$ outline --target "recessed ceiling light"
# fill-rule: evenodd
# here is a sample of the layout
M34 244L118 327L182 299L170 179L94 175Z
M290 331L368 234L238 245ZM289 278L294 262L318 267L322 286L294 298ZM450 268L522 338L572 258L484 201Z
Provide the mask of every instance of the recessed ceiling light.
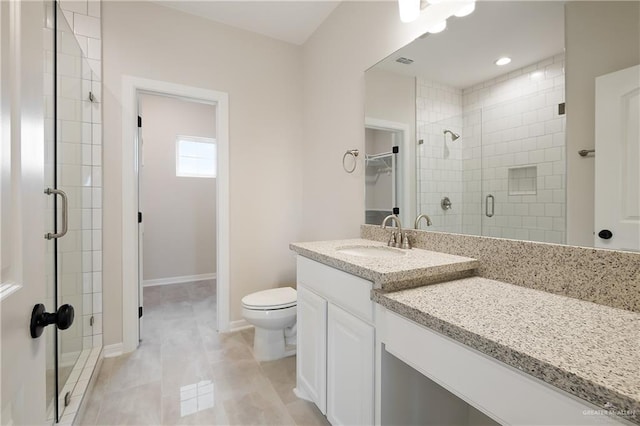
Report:
M503 66L508 64L511 62L511 58L507 57L501 57L495 61L495 64L499 66Z

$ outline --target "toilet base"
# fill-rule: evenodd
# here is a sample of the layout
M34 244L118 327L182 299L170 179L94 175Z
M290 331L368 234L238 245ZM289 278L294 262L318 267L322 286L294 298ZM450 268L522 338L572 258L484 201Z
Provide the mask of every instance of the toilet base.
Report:
M259 327L255 327L254 343L253 347L254 357L259 361L270 361L280 359L288 356L292 356L296 354L296 347L293 345L285 345L285 341L284 330L271 330Z

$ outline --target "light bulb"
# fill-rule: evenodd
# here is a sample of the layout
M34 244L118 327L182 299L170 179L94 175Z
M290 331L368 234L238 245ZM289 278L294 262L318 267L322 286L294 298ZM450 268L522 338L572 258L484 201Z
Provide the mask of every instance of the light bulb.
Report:
M427 32L434 34L437 33L441 32L445 29L446 29L447 24L446 19L442 21L438 22L428 27L427 28Z
M472 2L468 3L467 3L460 7L456 13L454 15L457 17L463 17L468 15L474 12L475 8L475 1Z
M501 57L495 61L495 64L499 66L503 66L508 64L511 62L511 58L507 57Z
M420 0L398 0L400 20L404 23L408 23L414 21L419 17L420 11Z

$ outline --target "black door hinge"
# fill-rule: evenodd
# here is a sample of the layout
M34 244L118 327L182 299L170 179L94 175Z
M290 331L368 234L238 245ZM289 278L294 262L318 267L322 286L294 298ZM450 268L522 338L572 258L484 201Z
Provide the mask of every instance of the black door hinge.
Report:
M143 308L141 305L138 310L139 318L142 318L143 316Z
M399 146L393 146L392 149L392 153L396 154L399 153Z
M393 207L392 211L394 215L398 215L400 214L400 210L399 207Z
M140 116L138 116L137 124L140 129L142 126L142 117Z
M138 212L138 223L142 223L142 213L140 212Z
M564 115L566 110L566 105L563 101L563 103L558 104L558 115Z

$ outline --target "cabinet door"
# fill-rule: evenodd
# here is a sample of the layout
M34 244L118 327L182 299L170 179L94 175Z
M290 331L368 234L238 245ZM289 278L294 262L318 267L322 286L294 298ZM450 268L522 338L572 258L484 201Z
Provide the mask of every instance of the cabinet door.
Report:
M327 378L326 352L327 344L326 336L327 326L327 304L326 300L303 287L298 286L297 303L297 385L302 394L315 403L323 414L326 414Z
M327 417L332 425L373 425L374 415L374 327L330 303L328 309L328 348L327 352L328 370L328 386Z

